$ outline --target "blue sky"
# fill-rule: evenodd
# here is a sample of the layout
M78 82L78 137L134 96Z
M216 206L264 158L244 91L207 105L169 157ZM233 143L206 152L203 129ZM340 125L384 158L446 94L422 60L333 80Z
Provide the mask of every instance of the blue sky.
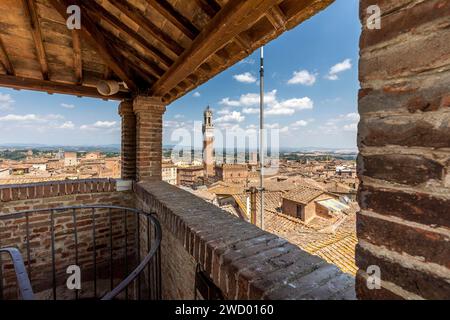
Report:
M357 0L338 0L324 11L273 41L265 47L266 93L266 122L269 128L279 128L281 147L323 147L356 148L357 94L359 86L357 74L358 46L360 29ZM94 145L120 143L120 119L117 113L118 102L107 102L95 99L74 97L0 88L0 144L11 143L29 143L79 145ZM259 49L248 58L220 74L205 84L168 106L164 119L164 144L176 144L171 138L173 131L181 127L192 130L194 121L201 121L204 108L209 105L214 109L215 128L233 130L238 128L248 132L254 130L258 124L259 115L256 111L259 91Z

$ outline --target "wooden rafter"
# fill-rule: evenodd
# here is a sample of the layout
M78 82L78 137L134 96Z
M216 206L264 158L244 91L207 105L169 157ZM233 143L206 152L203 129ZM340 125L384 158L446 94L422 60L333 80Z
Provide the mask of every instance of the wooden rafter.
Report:
M180 45L167 34L159 29L156 25L152 22L137 8L132 5L126 0L115 0L111 3L115 6L136 23L143 29L150 34L157 40L177 55L181 55L184 50Z
M47 92L52 93L66 94L79 96L83 96L106 99L117 100L122 100L131 97L130 93L124 92L119 92L118 94L106 97L100 94L95 87L80 86L58 82L43 80L31 79L22 77L6 75L0 75L0 86L16 89L23 89Z
M82 84L83 76L83 69L82 60L81 45L80 34L79 30L72 30L72 38L73 46L74 58L73 56L74 64L76 81L77 85L81 85Z
M270 22L275 29L276 30L285 30L286 28L286 19L283 13L277 4L268 11L267 17Z
M175 9L170 3L165 0L146 0L147 3L155 9L188 37L193 40L199 34L199 30L186 18Z
M136 90L136 85L129 75L129 71L125 62L121 60L114 49L109 45L102 32L98 28L89 16L88 14L84 14L82 18L82 26L80 30L81 35L85 41L89 42L97 51L105 62L120 79L126 83L129 89L133 91ZM64 19L67 15L66 10L68 6L75 4L80 6L79 0L48 0Z
M103 7L94 1L88 1L83 3L83 9L88 11L99 18L104 20L111 25L122 32L122 31L134 40L147 51L147 53L167 67L170 67L174 62L171 58L166 55L159 49L150 43L143 37L138 33L133 30L119 19Z
M135 58L144 69L150 70L150 72L156 79L163 75L165 71L158 66L155 62L150 60L146 57L145 57L134 48L128 45L126 42L112 34L112 33L104 29L101 30L105 35L109 42L113 44L116 48L120 48L123 53L125 58L130 61ZM154 82L154 79L151 81Z
M6 71L8 75L14 75L15 73L14 68L11 62L8 54L1 38L0 36L0 62L3 67Z
M37 55L41 68L42 76L44 80L49 80L49 69L47 59L43 42L41 30L39 22L39 17L37 12L36 5L34 0L22 0L24 9L25 16L30 23L32 32L32 34L35 45Z
M219 4L214 0L195 0L195 1L200 8L211 18L215 16L220 10L221 8Z
M268 9L274 5L273 0L249 0L245 1L239 0L230 0L203 30L199 36L193 41L191 45L178 59L175 63L155 84L151 89L152 93L158 96L163 96L169 92L188 76L197 70L208 58L234 38L240 33L251 27L253 23L259 19Z

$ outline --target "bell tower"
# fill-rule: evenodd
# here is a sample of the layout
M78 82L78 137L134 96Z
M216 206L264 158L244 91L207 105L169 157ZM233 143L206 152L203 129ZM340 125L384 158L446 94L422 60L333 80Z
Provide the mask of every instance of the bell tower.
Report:
M212 115L213 117L212 111L209 106L208 106L204 112L204 120L202 129L203 133L203 162L205 174L205 177L212 176L215 174L214 169L214 128L212 122Z

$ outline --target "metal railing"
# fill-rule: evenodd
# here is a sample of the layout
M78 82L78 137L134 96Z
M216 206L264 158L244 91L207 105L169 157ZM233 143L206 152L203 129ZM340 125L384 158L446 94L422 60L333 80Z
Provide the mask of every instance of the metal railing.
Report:
M0 216L0 230L6 231L12 230L12 239L0 239L0 299L11 299L11 292L18 290L22 299L31 299L43 292L51 291L51 299L100 299L104 300L121 299L146 299L157 300L161 299L160 248L161 240L161 227L154 215L136 209L117 206L94 205L92 206L78 206L42 209L17 212ZM69 289L65 282L67 278L67 268L70 264L81 268L81 289ZM14 268L2 258L2 252L11 255ZM11 278L17 278L15 290L11 290ZM20 251L24 252L26 256L24 264ZM11 276L13 268L17 277ZM32 286L37 294L33 295Z

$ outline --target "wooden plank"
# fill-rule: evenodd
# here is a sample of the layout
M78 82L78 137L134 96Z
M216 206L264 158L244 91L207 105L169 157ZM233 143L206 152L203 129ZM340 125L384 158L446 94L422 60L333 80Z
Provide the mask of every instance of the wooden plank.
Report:
M9 56L7 52L1 37L0 38L0 62L3 67L6 71L8 75L14 75L15 73L14 67L13 66L9 58Z
M157 40L177 55L181 55L184 50L180 45L167 34L159 29L155 24L146 18L144 14L137 8L132 5L126 0L115 0L111 3L115 6L136 23L147 32L153 36Z
M147 3L168 20L188 37L193 40L200 33L198 29L186 18L177 11L170 3L165 0L146 0Z
M280 9L278 5L273 6L266 15L268 19L272 25L277 31L282 30L282 31L286 30L286 19L283 13Z
M42 36L41 30L39 22L39 17L36 9L36 5L34 0L22 0L24 11L25 17L30 23L33 39L35 44L36 52L41 68L42 76L44 80L49 80L49 68L44 46Z
M126 83L129 89L133 91L136 90L136 86L130 76L129 76L126 64L117 55L113 47L110 46L104 36L99 30L95 24L87 14L84 14L82 18L82 26L80 30L81 35L85 41L89 42L96 50L101 57L109 67L120 79ZM48 0L64 19L67 17L66 8L71 5L75 4L80 6L80 0Z
M175 63L155 84L151 89L151 93L159 96L163 96L175 87L188 76L197 70L208 58L234 38L240 33L248 29L271 7L278 2L273 0L249 0L245 1L237 0L230 0L215 17L210 22L196 39L192 43L190 47L181 55Z
M120 49L124 54L125 58L130 61L140 61L139 64L140 64L150 71L151 74L156 78L158 78L164 74L165 70L161 69L155 62L150 60L137 51L136 49L130 46L124 41L105 29L102 29L102 31L105 35L109 42L114 44L115 47ZM152 83L154 82L154 78L151 82Z
M220 10L221 8L219 4L214 0L195 0L195 1L200 8L211 18L215 16Z
M82 85L83 75L82 58L81 47L80 34L79 30L72 30L72 34L73 50L74 54L73 58L74 62L75 74L77 85Z
M111 96L104 96L99 93L96 88L92 87L81 86L45 80L32 79L28 78L6 75L0 75L0 86L16 89L23 89L53 93L73 95L81 97L85 96L89 97L116 100L121 100L130 98L131 94L127 92L119 92L118 94Z
M161 51L161 50L150 43L140 35L103 7L94 1L88 1L83 3L83 8L95 15L100 19L102 19L114 27L127 35L137 42L142 47L147 50L148 54L161 63L167 67L170 67L174 62L173 60Z

